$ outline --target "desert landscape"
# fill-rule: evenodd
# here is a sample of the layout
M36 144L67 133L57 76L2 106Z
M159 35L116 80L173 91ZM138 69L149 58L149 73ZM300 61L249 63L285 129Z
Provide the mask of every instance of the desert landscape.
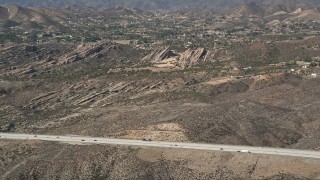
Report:
M47 135L70 135L148 141L159 141L283 148L316 151L320 151L320 40L320 2L312 0L280 1L264 0L257 2L202 0L198 2L190 1L128 1L122 0L117 3L108 0L92 1L57 2L28 0L24 1L0 1L0 133ZM25 141L0 139L0 179L320 179L319 159L280 156L249 153L179 149L113 145L50 142L35 140Z

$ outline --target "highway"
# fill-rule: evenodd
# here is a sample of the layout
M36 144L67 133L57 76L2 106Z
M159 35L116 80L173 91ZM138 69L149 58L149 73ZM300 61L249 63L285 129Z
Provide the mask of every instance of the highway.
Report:
M4 133L0 133L0 140L34 140L49 141L69 143L94 144L117 145L146 147L165 148L189 149L196 150L219 151L228 152L246 153L270 155L289 156L307 158L320 159L320 151L311 151L305 150L287 149L277 148L259 147L245 146L223 145L211 144L191 143L175 142L153 141L134 140L124 139L86 137L71 135L58 136L56 135L42 135L22 134Z

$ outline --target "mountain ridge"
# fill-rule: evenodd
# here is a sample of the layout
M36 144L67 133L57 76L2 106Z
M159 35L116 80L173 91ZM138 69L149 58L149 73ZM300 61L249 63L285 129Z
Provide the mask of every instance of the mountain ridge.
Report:
M261 3L269 5L275 5L280 4L288 6L293 6L297 4L309 4L313 6L320 6L320 2L316 0L201 0L197 1L189 0L147 0L149 1L141 0L120 0L116 1L112 0L95 0L91 1L81 0L67 0L69 1L57 0L53 1L53 0L44 1L36 0L1 0L0 5L16 4L24 6L33 7L59 7L78 6L82 6L103 7L103 8L115 6L122 6L132 8L138 8L144 10L166 10L186 8L203 8L221 10L225 10L234 8L240 6L241 4L254 2L257 3Z

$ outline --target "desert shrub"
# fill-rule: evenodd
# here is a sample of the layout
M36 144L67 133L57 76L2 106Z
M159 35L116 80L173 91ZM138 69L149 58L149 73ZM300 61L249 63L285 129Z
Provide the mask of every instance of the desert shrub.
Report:
M30 27L34 29L43 29L43 26L38 23L39 22L31 21L30 23Z
M308 56L306 56L303 58L305 62L312 62L312 57Z
M7 128L7 130L8 132L14 130L15 130L16 126L17 125L13 122L10 122Z
M15 34L11 33L7 33L5 34L0 34L0 43L3 43L8 41L10 42L14 42L18 43L22 42L22 39L18 36Z

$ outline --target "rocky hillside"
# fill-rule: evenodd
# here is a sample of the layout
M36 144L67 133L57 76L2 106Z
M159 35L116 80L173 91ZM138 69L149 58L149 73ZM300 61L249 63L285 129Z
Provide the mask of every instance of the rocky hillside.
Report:
M37 76L43 74L53 74L63 68L71 73L81 72L85 69L87 70L91 68L103 67L107 66L114 67L124 65L133 64L141 59L140 51L135 51L130 47L125 45L121 45L105 40L103 40L96 43L81 44L76 46L70 45L48 44L33 46L23 44L10 46L0 49L2 55L0 59L2 63L0 65L0 74L6 76L14 75L21 76ZM131 55L137 56L135 58L127 59ZM21 61L20 58L27 58L27 61ZM16 53L13 58L11 52Z
M312 21L319 21L319 9L309 5L277 5L267 5L260 2L245 4L239 7L234 7L235 0L211 1L177 0L173 2L164 0L160 8L176 9L170 12L145 12L139 9L118 7L106 8L82 7L88 3L108 2L107 1L85 1L77 7L67 7L61 11L44 8L26 8L15 5L0 7L0 97L0 132L61 135L75 135L157 141L187 142L289 148L319 151L320 125L320 77L320 24ZM216 179L320 179L318 160L258 155L248 153L231 153L145 148L74 144L66 144L32 141L0 141L0 179ZM223 3L218 6L233 8L225 13L218 13L212 9L186 11L189 5L205 6L206 2ZM150 9L159 8L156 1L151 0L139 5ZM52 31L48 27L59 27L60 24L68 28ZM58 6L77 1L55 1ZM182 4L188 5L182 10L176 10ZM131 3L136 1L116 1Z
M171 141L281 147L314 150L319 150L320 124L319 78L303 77L282 72L268 72L257 75L235 76L219 75L218 64L211 67L194 66L194 62L201 63L213 54L202 48L176 53L169 48L151 53L142 63L151 58L152 64L168 62L170 59L176 63L180 62L188 68L184 69L158 69L152 66L142 66L141 61L144 53L134 52L132 48L107 41L77 45L64 44L8 45L0 48L0 111L1 117L0 132L48 134L76 134L88 136ZM0 169L1 179L55 179L56 177L70 179L78 178L91 179L120 178L128 179L163 178L170 177L180 179L211 179L218 176L224 179L241 177L245 179L297 179L306 178L315 179L319 178L318 160L282 157L260 156L249 154L240 154L162 149L161 150L97 145L85 146L40 142L20 142L0 141ZM320 72L319 67L313 70ZM312 40L317 43L317 39Z
M319 98L319 79L305 79L284 73L276 73L245 77L216 77L215 70L197 69L190 71L178 70L171 72L160 72L151 67L134 67L138 64L128 64L124 67L125 58L117 64L121 58L121 46L105 41L99 43L76 47L61 47L61 49L51 49L43 46L35 47L24 46L4 49L0 51L4 60L14 52L17 58L2 64L1 75L0 87L1 91L0 111L2 115L1 131L12 131L10 124L14 118L15 132L24 133L75 134L94 136L138 139L149 138L156 140L202 142L250 145L259 146L294 147L304 149L319 149L318 139L319 135L319 102L314 100ZM203 59L206 52L202 49L188 50L176 59L189 65L195 62L198 58ZM61 56L64 63L47 66L48 62L55 58L60 61ZM76 61L72 58L74 54L78 54L80 58ZM102 51L103 58L94 57ZM51 51L53 57L44 56ZM18 61L23 57L29 57L23 61ZM107 63L115 57L114 63ZM117 56L112 56L112 51L116 52ZM16 63L13 67L10 63Z
M107 53L112 50L117 50L121 48L116 44L109 41L104 40L97 43L89 44L82 44L80 45L73 51L64 55L63 56L58 58L57 64L68 64L85 59L92 58L101 58L108 55Z
M213 179L217 178L226 179L288 179L292 180L305 179L319 179L319 160L297 158L272 156L237 153L228 153L167 149L150 149L130 147L125 147L94 145L78 145L61 144L45 142L20 142L0 141L0 156L1 160L0 169L1 179L90 179L94 180L101 179L205 179Z

